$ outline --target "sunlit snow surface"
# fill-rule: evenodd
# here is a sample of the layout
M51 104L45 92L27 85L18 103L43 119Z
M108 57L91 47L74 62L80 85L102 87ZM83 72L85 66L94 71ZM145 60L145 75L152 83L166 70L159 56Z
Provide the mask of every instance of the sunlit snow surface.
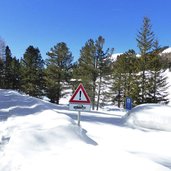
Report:
M127 124L130 126L134 128L151 129L167 131L171 131L171 106L156 104L144 104L136 107L129 112L128 111Z
M113 107L102 109L98 112L94 111L81 113L81 127L77 127L77 112L69 111L67 105L54 105L29 96L22 95L14 91L0 90L0 171L74 171L122 171L166 171L171 170L171 135L169 123L171 124L170 119L171 112L169 107L164 108L159 106L150 106L149 116L145 113L149 107L147 104L143 109L138 111L135 109L127 116L126 112ZM166 124L165 129L161 128L162 124ZM149 120L150 115L153 119ZM162 120L159 124L158 119Z
M171 47L170 47L166 49L161 53L171 53Z

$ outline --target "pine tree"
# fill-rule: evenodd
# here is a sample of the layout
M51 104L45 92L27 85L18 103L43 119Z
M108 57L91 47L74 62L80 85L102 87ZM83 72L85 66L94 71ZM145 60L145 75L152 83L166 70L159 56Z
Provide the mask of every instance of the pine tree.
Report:
M33 46L29 46L24 54L23 59L21 59L21 90L27 94L32 95L30 96L41 97L43 94L43 90L42 90L44 82L43 78L44 72L43 74L44 66L44 62L41 56L40 52L38 48L34 48Z
M166 69L165 68L165 61L162 60L161 55L160 55L163 50L163 48L162 48L158 45L158 41L156 41L154 46L155 48L150 54L149 67L150 65L149 76L149 80L150 84L148 89L148 93L147 102L150 103L165 103L167 104L169 102L167 97L168 95L167 89L168 87L167 77L165 74Z
M152 30L151 31L152 26L149 18L145 17L144 16L143 25L138 33L137 38L138 47L140 51L140 56L141 56L139 61L140 75L139 79L140 81L139 86L140 84L139 103L141 104L146 102L146 97L148 96L147 94L148 90L149 82L147 78L147 74L148 64L149 63L148 60L150 51L152 51L154 44L155 39L154 38L154 34Z
M117 102L117 106L120 107L121 107L121 103L123 102L123 80L124 80L123 76L122 65L119 65L121 64L117 61L115 62L114 62L112 66L113 70L112 76L113 84L111 88L112 94L113 94L113 98L112 100L116 106L116 102ZM122 56L118 56L119 59Z
M5 83L5 88L8 89L12 89L19 90L20 88L20 63L18 59L15 58L17 57L12 57L12 54L10 48L7 46L6 45L5 54L4 68L5 76L5 81L4 85Z
M21 82L20 84L21 81L20 62L18 58L17 60L15 56L12 60L11 64L12 76L11 74L12 78L11 76L12 82L12 89L16 90L20 90L21 88L21 84L20 86Z
M113 53L113 49L112 48L110 52L109 49L109 47L104 53L103 46L104 48L105 39L101 36L99 36L95 43L96 49L97 68L98 75L97 84L98 84L97 91L98 89L97 94L97 111L98 109L100 104L100 100L103 100L101 96L103 95L103 99L105 95L105 93L104 95L102 91L104 91L104 86L106 89L107 81L108 77L110 73L110 61L108 57Z
M5 66L4 62L0 57L0 86L1 90L3 88L5 88Z
M104 82L103 79L107 71L108 63L107 57L109 56L109 50L108 48L105 52L103 49L104 43L105 43L105 39L101 36L100 35L96 41L92 40L94 39L89 39L82 48L80 52L80 57L78 61L77 66L74 71L75 79L78 80L83 83L85 88L89 95L91 99L92 107L93 111L95 109L95 105L97 105L97 111L98 109L100 104L100 100L102 95L102 90ZM96 98L97 96L97 100L96 102Z
M78 66L76 70L77 75L74 79L81 80L87 92L91 99L92 107L93 111L95 107L95 106L96 82L98 76L97 67L96 50L95 42L91 39L89 39L82 48L80 52L80 57L78 61Z
M46 54L50 57L47 60L46 79L46 91L47 95L51 102L59 104L59 101L61 97L65 95L65 91L63 91L67 88L71 78L71 74L72 62L73 58L72 54L67 46L67 44L63 42L57 44Z
M4 64L5 60L5 44L4 40L0 38L0 88L5 88L5 62Z
M6 45L5 54L5 59L6 57L5 62L5 88L8 89L12 89L12 76L13 72L11 67L12 61L12 56L10 48L7 46Z
M113 80L113 84L111 89L114 95L115 95L113 101L115 103L117 102L118 107L124 107L125 99L128 96L132 98L134 102L135 105L136 103L136 99L138 87L137 80L137 59L136 54L134 50L130 50L119 56L118 57L116 62L114 62L112 67L113 69L112 76Z

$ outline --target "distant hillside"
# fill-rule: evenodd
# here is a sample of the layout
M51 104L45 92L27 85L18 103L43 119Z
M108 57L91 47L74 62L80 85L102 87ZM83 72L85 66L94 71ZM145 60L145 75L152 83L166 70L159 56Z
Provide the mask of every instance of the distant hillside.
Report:
M171 71L171 47L170 47L168 48L163 51L161 57L162 55L162 59L167 61L168 67Z
M171 47L170 47L166 49L161 53L161 55L163 59L163 60L167 60L168 66L171 70ZM115 62L116 61L118 56L122 55L124 53L113 53L115 54L111 54L113 55L108 58L113 62ZM137 57L140 57L139 53L138 55L137 53Z
M108 58L113 62L115 62L116 61L118 56L124 53L114 53L116 54L111 54L113 55Z
M163 51L163 54L166 54L171 53L171 47L168 48Z

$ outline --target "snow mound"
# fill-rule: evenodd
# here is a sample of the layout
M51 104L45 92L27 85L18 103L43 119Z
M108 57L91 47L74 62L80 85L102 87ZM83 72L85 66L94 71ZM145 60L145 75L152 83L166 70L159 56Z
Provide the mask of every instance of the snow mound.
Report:
M142 104L144 105L140 105L132 109L132 110L128 112L126 120L126 125L127 125L134 128L151 129L159 130L164 131L171 131L171 106L156 104Z
M51 104L35 98L28 96L23 95L17 92L8 90L0 90L0 114L1 118L0 127L0 159L1 163L0 167L0 171L14 171L21 170L26 171L26 168L30 168L30 170L37 170L34 168L40 167L45 161L47 161L49 165L51 164L55 166L58 159L69 151L74 151L77 145L81 146L92 145L96 145L94 141L89 138L86 134L86 131L77 126L74 120L66 115L56 112L55 111ZM50 162L46 160L50 158ZM51 161L55 161L51 163L50 164ZM47 168L43 170L48 170Z
M39 99L24 95L14 91L8 90L0 90L0 171L58 171L81 171L93 170L104 171L111 171L115 170L120 171L149 171L169 171L171 167L171 152L170 148L171 140L171 132L152 131L146 132L138 130L129 129L123 126L123 120L125 112L113 106L104 108L102 112L93 111L81 113L81 124L84 129L78 127L75 121L77 120L77 112L69 111L67 105L55 105ZM166 113L170 113L170 110L166 110ZM164 112L162 107L161 112ZM160 109L157 109L154 114Z

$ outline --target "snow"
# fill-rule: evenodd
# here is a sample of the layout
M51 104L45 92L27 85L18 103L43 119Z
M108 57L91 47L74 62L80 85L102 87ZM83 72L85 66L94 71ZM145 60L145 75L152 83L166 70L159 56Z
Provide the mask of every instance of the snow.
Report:
M162 130L167 131L171 131L171 106L162 105L158 104L142 104L132 109L127 115L128 115L126 123L130 126L133 127L139 127L143 129L145 128L149 129Z
M115 170L120 171L169 171L171 168L171 134L170 127L171 123L170 116L170 107L157 105L145 105L139 106L127 114L124 110L119 110L118 108L109 106L104 108L99 111L81 112L81 127L77 126L77 112L69 111L67 105L55 105L29 96L23 95L17 92L9 90L0 90L0 171L48 171L46 170L55 171L59 170L62 171L88 171L111 171Z
M171 47L170 47L166 49L161 53L171 53Z
M111 61L114 62L118 59L116 58L122 54L124 53L116 53L112 54L112 56L110 58Z
M111 61L114 62L116 61L118 56L122 55L124 53L116 53L112 54L112 56L110 58ZM161 53L163 54L167 53L171 53L171 47L170 47L166 49ZM139 57L142 55L138 54L135 56Z

